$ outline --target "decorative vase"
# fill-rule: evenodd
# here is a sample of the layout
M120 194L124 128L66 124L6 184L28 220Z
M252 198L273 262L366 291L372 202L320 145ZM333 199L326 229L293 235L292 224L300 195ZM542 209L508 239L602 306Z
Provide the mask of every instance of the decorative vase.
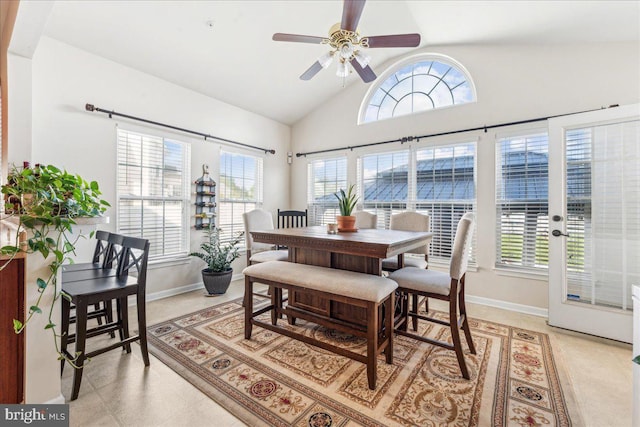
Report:
M354 232L358 230L355 227L356 217L354 216L337 216L336 218L338 225L338 230L341 232Z
M221 272L211 271L207 269L202 269L202 276L204 285L209 295L217 295L224 294L227 290L230 284L232 278L233 270L231 269Z

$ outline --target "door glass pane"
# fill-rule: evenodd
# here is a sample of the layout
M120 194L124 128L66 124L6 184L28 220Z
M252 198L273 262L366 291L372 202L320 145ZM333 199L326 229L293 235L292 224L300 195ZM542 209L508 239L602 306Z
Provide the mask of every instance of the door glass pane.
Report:
M640 149L640 121L628 122L574 129L566 132L567 214L567 268L568 276L567 295L569 300L627 310L631 310L631 284L640 283Z

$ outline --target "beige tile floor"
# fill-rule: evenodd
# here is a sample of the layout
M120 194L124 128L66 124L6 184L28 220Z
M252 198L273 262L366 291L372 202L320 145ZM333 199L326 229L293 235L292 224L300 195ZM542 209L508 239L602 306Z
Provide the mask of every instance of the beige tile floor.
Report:
M151 366L145 369L140 355L139 346L134 345L130 356L115 350L95 357L85 369L79 399L70 403L70 420L72 426L199 426L236 427L244 424L181 377L151 355ZM475 304L468 304L469 316L547 333L550 337L555 358L565 366L569 379L562 387L566 390L573 389L583 419L580 424L597 427L614 426L631 426L632 385L631 370L631 346L612 341L550 327L546 325L545 319ZM243 293L242 282L233 282L225 295L217 297L205 297L203 291L196 291L148 303L148 325L150 325L238 297ZM72 369L66 368L62 380L63 393L68 400L70 394ZM433 308L439 308L434 301ZM134 312L129 318L135 319Z

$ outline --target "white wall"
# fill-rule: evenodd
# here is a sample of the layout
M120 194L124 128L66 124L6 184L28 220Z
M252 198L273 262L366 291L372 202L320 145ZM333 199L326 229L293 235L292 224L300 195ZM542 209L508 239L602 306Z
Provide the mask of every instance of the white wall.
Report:
M114 206L106 212L112 221L101 228L116 231L116 126L191 142L191 179L201 176L203 163L209 163L214 180L218 177L220 144L198 140L157 128L124 121L109 120L105 115L84 111L85 103L180 126L253 145L276 149L276 155L265 155L265 209L274 212L280 207L289 207L289 167L286 162L286 152L290 150L290 127L221 102L47 38L41 38L33 59L10 54L8 67L10 78L9 142L8 161L20 165L24 159L33 163L55 164L87 179L99 181L105 199ZM26 401L30 403L61 403L59 364L49 332L43 329L45 320L43 316L30 324L26 331ZM186 262L152 266L148 275L148 294L169 294L178 288L200 283L201 262L189 258ZM32 255L28 260L27 307L37 298L35 280L44 261ZM78 260L90 259L92 243L82 242ZM191 249L197 248L201 237L199 232L191 231ZM244 266L243 257L232 265L239 273ZM196 210L191 206L191 216Z
M191 173L193 180L202 175L202 163L208 163L214 180L218 181L220 144L190 137L161 128L117 118L111 120L104 114L86 112L84 107L87 102L99 107L174 125L261 147L276 149L276 155L267 154L264 158L265 181L264 190L265 209L273 212L289 205L289 168L286 162L286 152L290 150L290 127L102 58L49 38L43 37L33 60L33 135L32 162L58 165L99 183L105 199L113 205L107 212L111 222L104 229L116 231L116 127L158 135L163 135L191 143ZM173 264L164 268L155 264L149 272L147 293L151 294L201 282L200 270L202 265L199 260L192 259L185 263ZM191 229L191 248L196 249L200 242L201 233ZM236 272L242 271L243 259L234 264ZM78 259L88 259L90 253L79 253ZM194 223L195 208L191 207L191 224ZM254 155L263 155L258 151L249 151Z
M470 104L362 125L356 125L360 105L369 86L358 81L293 126L292 141L294 153L397 139L404 136L422 135L593 109L612 104L632 104L640 101L640 50L637 43L529 46L466 46L432 47L415 53L437 53L450 56L466 67L475 83L478 102ZM436 143L477 140L477 214L478 272L469 274L467 291L469 295L546 309L548 305L548 281L499 275L493 270L495 259L495 212L494 173L495 161L494 146L496 133L546 127L545 122L527 125L423 140L412 146L426 146ZM293 207L306 205L306 159L294 157L291 181ZM349 181L356 182L356 158L363 153L399 149L400 143L339 153L348 155ZM373 67L379 75L392 63Z

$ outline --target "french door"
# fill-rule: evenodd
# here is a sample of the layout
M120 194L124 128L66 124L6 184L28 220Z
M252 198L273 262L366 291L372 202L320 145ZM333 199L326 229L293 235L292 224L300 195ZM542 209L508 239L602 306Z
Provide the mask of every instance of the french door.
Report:
M640 105L632 105L556 118L549 121L549 325L560 327L627 342L632 341L632 284L640 284Z

